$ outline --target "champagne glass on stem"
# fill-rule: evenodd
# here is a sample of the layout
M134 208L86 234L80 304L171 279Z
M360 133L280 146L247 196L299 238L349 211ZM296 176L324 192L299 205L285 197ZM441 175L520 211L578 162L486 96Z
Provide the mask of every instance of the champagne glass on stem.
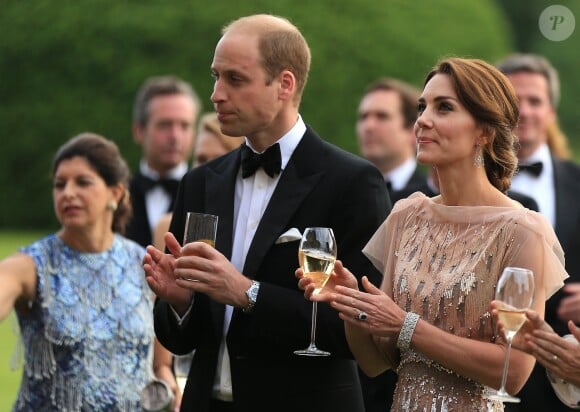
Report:
M498 317L505 329L505 334L507 346L502 376L501 386L498 391L488 390L486 394L487 398L503 402L519 403L520 399L516 397L509 395L505 389L511 348L513 338L524 323L526 319L525 310L531 306L534 296L534 280L532 271L528 269L513 267L506 267L503 272L496 287L495 300L502 302L498 310Z
M322 289L330 277L333 269L337 254L337 248L335 238L331 228L315 227L305 229L299 247L298 257L300 266L304 272L304 276L313 279L315 283L315 287L314 295L318 294ZM305 349L293 352L298 355L309 356L329 356L330 352L324 351L317 348L315 344L316 332L317 306L317 302L314 300L312 310L311 337L309 346Z

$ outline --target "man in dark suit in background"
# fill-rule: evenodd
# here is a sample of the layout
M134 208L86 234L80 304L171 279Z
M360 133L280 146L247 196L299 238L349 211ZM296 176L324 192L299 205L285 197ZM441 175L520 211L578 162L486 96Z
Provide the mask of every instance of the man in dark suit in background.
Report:
M356 130L359 148L361 155L375 165L382 172L392 203L416 191L420 191L430 195L425 174L417 167L416 158L416 142L413 128L417 115L417 103L420 93L414 86L395 79L385 78L380 78L368 86L365 90L358 107Z
M191 86L184 81L174 76L161 76L147 79L137 93L133 110L133 135L135 142L141 146L143 154L139 169L132 177L129 188L133 210L133 216L127 228L126 236L144 246L152 244L152 231L155 227L159 218L172 209L179 182L188 169L187 161L191 154L195 137L195 123L201 108L201 102Z
M379 169L385 181L391 202L395 202L417 191L421 191L429 196L433 195L428 186L426 176L418 167L416 160L416 141L413 128L417 115L417 103L421 92L413 86L396 79L386 78L378 78L365 89L357 110L356 133L360 154ZM366 412L384 412L390 410L397 377L395 371L389 370L376 377L370 379L360 370L360 378L363 390Z
M515 54L505 58L497 66L510 80L519 99L519 121L516 131L520 144L518 155L520 172L512 179L512 187L534 198L538 203L540 213L544 214L552 224L565 253L565 266L570 277L566 283L578 282L580 278L580 211L578 205L580 201L580 167L569 161L560 158L563 135L559 130L556 111L559 98L559 81L557 71L544 57L528 54ZM562 411L571 410L558 400L547 378L545 369L538 362L530 378L519 395L522 404L508 405L508 411ZM561 335L569 333L566 324L568 319L580 322L580 290L577 285L567 285L546 302L545 320Z
M304 38L297 28L285 19L269 15L256 15L238 19L226 27L216 48L211 68L215 81L212 98L223 133L235 136L246 136L246 143L241 148L192 170L184 177L177 197L170 232L164 236L171 255L150 247L143 261L148 283L160 298L155 305L155 326L158 339L175 353L185 353L196 349L182 403L182 411L305 411L360 412L364 410L356 364L347 345L342 322L331 308L325 305L318 306L317 346L332 353L330 357L300 357L292 353L306 346L309 338L312 306L299 290L295 276L299 238L306 227L317 226L332 227L337 240L339 257L354 273L367 275L377 285L382 278L360 251L391 209L383 178L373 165L322 140L301 118L299 104L310 66L310 51ZM179 247L187 211L211 213L219 216L216 249L198 241Z

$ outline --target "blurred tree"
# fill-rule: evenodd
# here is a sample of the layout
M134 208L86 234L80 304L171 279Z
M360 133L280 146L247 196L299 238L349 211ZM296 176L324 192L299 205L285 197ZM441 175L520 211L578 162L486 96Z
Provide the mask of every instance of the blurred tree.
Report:
M356 150L354 135L355 112L362 89L377 77L385 74L420 85L425 74L441 55L472 56L494 61L511 49L507 19L493 0L470 2L451 0L409 2L405 0L340 2L329 0L271 0L203 2L199 0L124 0L77 0L71 3L46 0L4 0L0 15L0 122L3 132L3 149L0 153L0 183L5 201L0 204L0 227L27 228L50 228L56 225L50 205L50 161L56 148L73 135L88 129L117 141L133 169L137 165L139 150L130 137L131 111L135 91L147 76L173 73L191 82L204 100L205 109L211 109L209 98L213 86L209 68L221 26L238 16L262 12L286 16L301 28L312 48L312 68L301 111L308 122L330 141L352 151Z

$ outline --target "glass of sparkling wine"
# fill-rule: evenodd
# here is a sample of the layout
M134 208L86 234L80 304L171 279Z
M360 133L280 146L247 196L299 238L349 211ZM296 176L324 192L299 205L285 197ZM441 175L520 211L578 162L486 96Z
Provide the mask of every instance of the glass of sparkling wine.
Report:
M298 256L300 266L304 272L304 276L309 277L314 280L316 288L313 294L318 294L326 284L332 272L337 254L337 248L336 243L332 229L319 227L305 228L299 247ZM312 310L311 337L309 346L305 349L293 352L298 355L309 356L329 356L330 352L324 351L317 348L315 344L316 333L317 303L315 300Z
M500 389L498 391L488 390L487 395L489 399L505 402L519 403L521 399L509 395L505 389L511 348L513 338L524 323L526 319L525 310L531 306L534 298L534 278L531 270L517 267L506 267L503 272L496 288L495 299L501 302L501 306L498 310L498 318L504 327L507 346Z
M188 212L186 216L186 220L184 234L183 245L191 242L198 241L206 243L215 248L215 244L218 221L218 216L202 213Z

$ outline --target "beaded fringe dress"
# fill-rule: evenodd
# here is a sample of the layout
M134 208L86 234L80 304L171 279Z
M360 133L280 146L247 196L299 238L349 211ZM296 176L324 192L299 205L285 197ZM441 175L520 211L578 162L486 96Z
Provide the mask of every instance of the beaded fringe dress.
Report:
M541 215L523 208L480 206L447 206L439 204L417 192L408 198L397 202L389 217L377 231L363 251L384 274L382 288L403 310L417 313L425 320L443 330L461 337L487 342L495 342L495 332L489 309L498 279L505 266L525 266L531 255L542 254L543 267L535 270L536 287L544 289L547 298L563 285L563 281L567 276L563 264L563 252L549 224ZM482 384L462 376L418 352L412 348L402 353L397 370L398 380L391 411L415 411L436 412L459 411L503 411L503 404L490 401L484 397Z
M20 250L31 256L36 264L38 281L36 299L29 303L29 311L17 311L24 353L24 366L22 380L14 411L84 411L141 411L139 400L140 391L152 378L152 344L153 338L152 295L146 283L141 263L144 252L143 247L116 234L111 249L101 253L80 253L64 244L56 235L51 235Z

